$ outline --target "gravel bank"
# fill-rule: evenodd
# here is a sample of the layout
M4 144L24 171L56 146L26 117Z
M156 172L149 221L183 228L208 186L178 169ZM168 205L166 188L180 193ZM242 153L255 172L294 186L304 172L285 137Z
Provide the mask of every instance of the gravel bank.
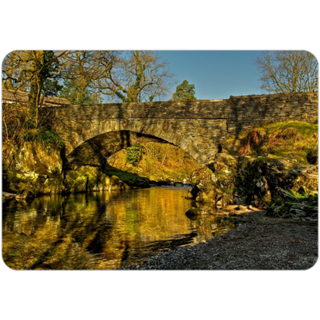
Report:
M236 218L235 223L238 224L237 228L219 237L191 247L181 247L158 255L149 259L144 265L138 266L129 266L124 269L131 269L150 270L152 269L163 270L270 270L274 269L279 270L294 270L309 269L316 263L318 255L318 221L304 221L300 220L267 218L264 213L255 213Z

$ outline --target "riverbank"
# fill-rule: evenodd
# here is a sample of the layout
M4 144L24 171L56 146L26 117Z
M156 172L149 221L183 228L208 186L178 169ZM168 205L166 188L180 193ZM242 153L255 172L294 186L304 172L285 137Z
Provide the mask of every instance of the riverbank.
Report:
M238 226L234 229L221 236L196 245L191 247L182 247L162 253L149 259L144 265L138 266L131 266L123 269L138 270L305 270L314 266L317 261L318 253L318 221L314 219L306 219L302 220L294 219L285 219L271 218L267 217L265 212L261 211L246 214L242 216L235 217L235 222Z

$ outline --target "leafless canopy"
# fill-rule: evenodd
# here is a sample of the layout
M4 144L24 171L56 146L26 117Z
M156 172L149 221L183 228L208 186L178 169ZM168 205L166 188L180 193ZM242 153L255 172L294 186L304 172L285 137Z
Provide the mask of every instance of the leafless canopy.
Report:
M169 89L173 75L169 73L168 63L160 61L160 58L152 51L119 51L113 54L111 64L102 64L101 66L104 76L95 82L96 88L103 94L111 96L123 102L136 102L151 101L154 99L162 99L169 91Z
M269 52L264 52L264 53L256 59L257 66L261 74L262 89L267 92L274 93L282 93L314 91L318 91L318 63L316 58L310 53L306 51L281 51Z

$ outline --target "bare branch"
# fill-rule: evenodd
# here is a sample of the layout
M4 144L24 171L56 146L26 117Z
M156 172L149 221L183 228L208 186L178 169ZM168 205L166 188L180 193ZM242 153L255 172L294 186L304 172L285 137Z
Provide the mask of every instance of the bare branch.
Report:
M261 88L267 92L278 93L314 91L318 91L318 64L316 58L311 53L304 51L277 51L273 52L264 52L261 56L256 59L257 66L261 73L261 77L260 79L262 83Z

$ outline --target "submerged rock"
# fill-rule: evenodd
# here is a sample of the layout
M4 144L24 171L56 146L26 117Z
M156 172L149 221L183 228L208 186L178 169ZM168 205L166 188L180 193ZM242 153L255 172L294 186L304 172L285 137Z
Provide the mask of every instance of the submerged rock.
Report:
M206 215L210 215L214 212L212 208L207 208L209 207L203 208L198 208L192 207L192 208L188 210L185 214L188 218L192 218L198 216Z

